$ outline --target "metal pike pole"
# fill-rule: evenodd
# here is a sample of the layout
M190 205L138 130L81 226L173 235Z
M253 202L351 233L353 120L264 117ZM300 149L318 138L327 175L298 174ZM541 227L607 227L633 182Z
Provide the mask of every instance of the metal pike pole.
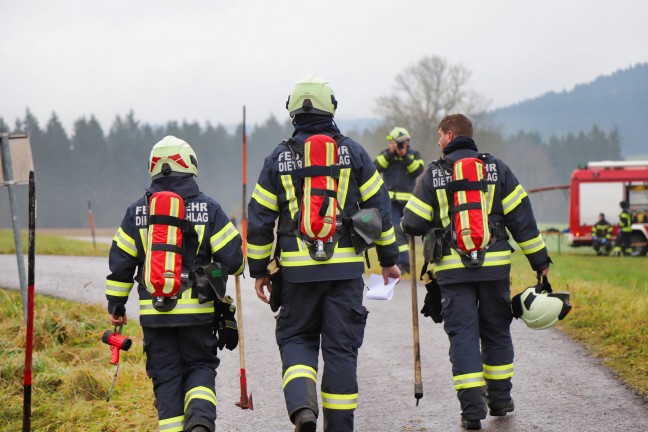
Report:
M253 409L253 403L252 394L247 392L247 383L245 363L244 342L244 333L240 279L239 275L235 275L235 282L239 339L240 373L240 386L241 388L240 401L235 404L243 409ZM243 106L242 143L242 217L241 222L243 243L242 244L243 257L246 257L246 240L247 228L246 205L246 181L247 175L246 171L247 163L247 150L245 121L246 119L246 113L245 106Z
M413 344L414 356L414 372L415 376L414 391L414 395L416 399L416 405L418 406L420 400L423 396L423 387L421 375L421 366L420 349L419 334L418 311L417 289L416 272L415 242L413 236L408 236L409 246L409 255L411 283L412 309Z
M32 369L33 345L34 298L34 277L35 255L35 225L36 211L34 171L30 171L29 176L29 224L28 267L27 307L26 326L26 343L25 356L24 379L23 431L23 432L31 432Z

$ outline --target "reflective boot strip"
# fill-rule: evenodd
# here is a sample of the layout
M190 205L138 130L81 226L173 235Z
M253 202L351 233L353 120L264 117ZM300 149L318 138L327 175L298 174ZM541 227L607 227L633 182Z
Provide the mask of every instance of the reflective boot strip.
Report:
M356 254L353 248L338 248L336 245L332 259L325 261L316 261L311 258L307 250L303 251L282 251L282 265L285 267L295 267L317 265L322 265L343 263L364 262L364 255L356 255Z
M494 366L483 364L484 373L483 373L485 378L491 380L502 380L511 378L514 374L514 369L513 364Z
M214 313L214 306L213 302L209 302L202 304L200 304L198 299L188 298L179 298L175 307L171 311L163 312L157 311L153 306L153 302L149 299L139 300L140 310L140 315L170 315L193 314L197 314Z
M483 372L475 372L477 373L472 373L454 376L453 378L456 390L485 386L484 376Z
M307 378L312 379L316 384L317 380L317 371L313 368L309 366L298 364L300 365L295 365L288 368L283 375L283 381L282 390L292 380L296 378Z
M358 394L333 394L329 393L321 392L322 404L323 408L338 410L353 410L357 408Z
M511 261L511 253L510 249L505 251L489 252L485 253L485 260L483 264L484 267L504 265L510 265ZM464 264L462 262L460 257L457 252L451 249L451 255L445 255L435 269L436 272L442 271L450 269L464 268Z
M192 400L199 399L205 400L212 403L215 407L217 404L217 398L214 392L210 389L206 387L202 386L198 386L191 389L185 394L184 407L184 411L187 413L188 407Z
M184 416L178 416L172 418L159 420L159 431L168 432L183 432L184 428Z

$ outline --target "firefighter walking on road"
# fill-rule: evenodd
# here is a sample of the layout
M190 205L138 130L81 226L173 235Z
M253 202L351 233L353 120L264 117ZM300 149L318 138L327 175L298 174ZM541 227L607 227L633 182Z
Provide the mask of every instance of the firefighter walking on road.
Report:
M450 358L454 383L461 408L461 425L467 429L480 429L488 408L492 416L503 416L515 409L511 395L513 368L513 347L510 329L512 318L510 287L511 248L508 242L507 228L536 272L546 276L551 262L539 231L526 193L508 166L501 160L491 155L480 155L473 138L472 122L462 114L448 115L440 122L438 132L442 158L430 164L417 184L405 209L402 226L405 233L411 235L425 235L435 229L440 240L435 269L440 295L439 309L450 344ZM460 211L458 202L452 203L454 193L449 193L453 179L452 171L458 161L465 158L478 158L483 160L485 170L487 222L491 238L488 249L476 253L477 261L459 251L454 234L464 236L464 232L454 232L454 211ZM479 191L485 186L481 181ZM463 207L472 207L464 202Z
M390 146L380 153L376 158L374 162L376 168L381 175L388 190L391 202L391 215L396 235L399 252L397 264L402 272L410 273L409 265L408 242L400 227L400 223L405 205L411 196L416 177L422 173L424 168L424 162L419 153L410 146L411 136L405 128L395 126L387 137Z
M632 253L631 243L632 221L632 216L629 210L629 204L625 201L621 201L619 204L621 208L621 212L619 216L619 229L615 244L613 251L613 256L621 256L621 254L628 256Z
M593 248L598 256L609 255L612 247L611 242L612 226L605 218L604 212L599 214L599 219L592 227Z
M348 432L354 430L354 414L359 398L356 372L358 351L362 344L368 312L363 303L364 250L358 224L371 226L384 279L401 277L396 265L397 248L389 211L389 195L366 150L352 139L341 135L333 119L337 105L333 90L326 81L313 74L297 82L286 104L295 128L292 138L279 144L265 160L248 207L247 253L250 275L255 278L256 295L275 310L279 307L275 334L282 361L283 392L289 417L298 432L315 431L319 412L317 392L318 358L321 346L323 361L321 391L324 431ZM328 241L318 240L307 234L311 227L310 220L320 218L325 227L333 221L335 232ZM309 166L316 151L313 146L316 141L326 145L328 166ZM310 201L323 198L329 203L322 213L307 211ZM282 285L274 273L271 281L267 267L271 260L281 264ZM310 188L318 175L326 175L330 182L326 188ZM274 253L275 223L278 218L277 241Z
M197 156L187 142L168 135L153 147L149 160L149 172L152 182L145 195L129 206L113 241L109 257L110 274L106 278L106 296L112 325L127 324L125 304L136 280L138 284L140 323L143 328L147 375L152 379L160 430L167 432L214 432L216 413L215 371L220 361L217 355L217 348L234 349L238 341L233 305L228 303L229 297L223 297L227 273L238 275L243 272L242 240L238 232L216 201L200 191L194 177L198 174ZM163 269L162 281L180 274L181 284L176 295L169 297L154 297L147 289L147 281L151 280L158 267ZM184 201L185 215L183 220L152 213L153 201L160 192L172 192L183 200L175 200L175 214L182 210L178 204ZM167 241L182 237L182 244L152 244L157 240L148 238L155 223L173 228L182 226L182 234L164 236ZM167 258L181 251L183 268L170 268L174 263ZM167 256L157 264L150 255L156 251ZM208 282L204 279L207 268L210 275L221 276Z

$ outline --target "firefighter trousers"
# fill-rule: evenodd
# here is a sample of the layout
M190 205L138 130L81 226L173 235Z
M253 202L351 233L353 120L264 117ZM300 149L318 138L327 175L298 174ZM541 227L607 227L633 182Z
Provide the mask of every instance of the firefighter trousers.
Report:
M323 364L321 391L324 430L330 432L348 432L353 430L354 412L357 406L358 388L356 371L358 350L362 344L368 311L362 304L364 283L361 277L357 279L308 283L295 283L284 281L282 293L282 306L277 316L276 338L280 351L283 369L283 389L288 413L293 423L295 413L302 408L309 408L318 416L317 385L318 361L321 340Z
M489 407L496 410L505 408L510 403L511 379L513 372L513 360L514 354L510 328L512 317L510 294L510 279L459 283L441 285L442 311L445 331L449 338L453 378L461 408L462 417L471 420L486 418L486 408L484 396Z
M217 356L217 340L211 325L181 327L143 327L147 374L152 379L159 422L159 430L167 432L179 432L191 430L194 426L203 425L213 432L215 428L216 414L215 371L220 361Z
M403 212L407 201L403 201L391 200L391 217L394 230L399 251L397 262L398 267L404 272L410 273L409 262L409 245L407 236L402 231L400 224L400 222L403 216Z

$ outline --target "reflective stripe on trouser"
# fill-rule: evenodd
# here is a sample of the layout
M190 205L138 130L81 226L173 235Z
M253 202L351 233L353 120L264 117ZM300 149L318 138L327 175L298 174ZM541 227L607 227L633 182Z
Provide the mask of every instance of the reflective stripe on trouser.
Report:
M215 371L219 363L217 356L217 341L210 325L175 327L143 327L144 339L144 350L146 354L146 370L153 383L160 429L164 431L179 431L188 430L197 425L202 425L214 432L216 418ZM178 425L179 420L183 423Z
M487 390L489 405L510 400L511 378L513 371L513 348L510 330L512 315L510 304L510 283L508 279L493 281L471 282L441 285L444 328L450 340L450 358L457 395L461 406L462 416L469 419L483 419L486 415L486 409L482 396Z
M396 241L399 249L399 253L397 263L401 268L409 269L409 250L408 239L402 231L400 224L400 221L403 215L404 208L407 202L391 201L391 217L396 237Z
M325 431L354 431L354 411L357 406L358 390L356 371L358 350L362 344L368 311L362 306L363 283L361 278L349 280L300 283L284 282L282 293L282 305L277 318L276 337L280 350L283 366L283 388L288 413L291 417L298 409L308 407L318 414L316 385L318 356L321 342L323 368L321 390Z

